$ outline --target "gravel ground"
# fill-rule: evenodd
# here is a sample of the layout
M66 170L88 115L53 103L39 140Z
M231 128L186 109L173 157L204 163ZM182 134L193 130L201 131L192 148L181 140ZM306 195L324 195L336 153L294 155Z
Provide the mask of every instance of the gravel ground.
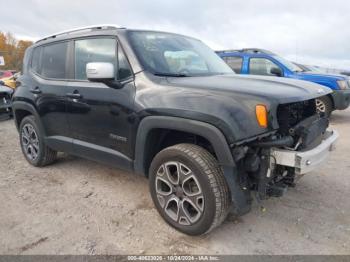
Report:
M206 236L198 237L189 237L169 227L159 216L152 203L148 190L148 182L145 178L75 157L62 154L56 164L43 168L36 168L29 165L23 157L18 144L18 136L13 121L0 122L0 253L5 254L350 254L350 162L348 150L350 145L350 110L334 113L331 123L341 134L337 149L326 164L316 172L306 175L298 182L298 186L289 190L284 197L271 199L263 203L267 210L263 213L256 203L251 213L237 219L230 216L223 225Z

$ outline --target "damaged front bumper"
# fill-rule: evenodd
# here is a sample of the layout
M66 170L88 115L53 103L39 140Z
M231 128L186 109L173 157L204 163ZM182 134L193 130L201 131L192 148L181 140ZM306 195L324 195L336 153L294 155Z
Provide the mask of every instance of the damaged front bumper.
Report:
M327 130L321 143L317 146L311 149L307 149L300 151L295 151L287 149L271 148L270 154L272 155L271 161L278 165L284 166L291 167L295 168L295 174L304 174L314 170L314 169L318 168L320 164L324 162L328 157L331 151L335 148L335 144L339 136L335 130Z
M0 120L6 119L12 115L12 102L11 100L4 97L0 98Z

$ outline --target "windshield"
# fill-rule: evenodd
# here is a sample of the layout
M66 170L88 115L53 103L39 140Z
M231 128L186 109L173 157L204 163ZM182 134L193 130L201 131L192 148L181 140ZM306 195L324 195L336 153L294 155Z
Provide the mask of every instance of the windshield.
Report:
M200 41L198 40L183 36L169 33L142 31L131 31L129 34L131 44L142 65L151 72L156 75L173 76L190 76L226 74L230 74L234 73L230 67L212 50Z
M273 56L273 57L285 66L290 70L294 72L304 72L302 71L304 70L295 64L281 57L277 56Z
M310 71L315 72L321 73L325 73L322 69L315 66L309 66Z

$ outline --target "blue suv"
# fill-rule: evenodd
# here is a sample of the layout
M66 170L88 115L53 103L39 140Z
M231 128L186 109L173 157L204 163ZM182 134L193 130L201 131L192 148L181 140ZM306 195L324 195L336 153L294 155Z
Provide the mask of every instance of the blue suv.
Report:
M332 89L332 93L316 100L317 108L319 111L329 115L334 110L342 110L347 108L350 103L350 81L347 76L331 74L326 74L318 72L306 71L295 64L267 50L252 48L247 49L218 51L216 52L236 73L243 74L274 76L291 78L309 81L325 86Z

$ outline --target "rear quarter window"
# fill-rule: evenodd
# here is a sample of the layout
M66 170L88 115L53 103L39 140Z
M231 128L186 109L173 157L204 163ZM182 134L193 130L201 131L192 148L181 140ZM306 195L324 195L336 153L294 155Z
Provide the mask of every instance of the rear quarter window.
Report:
M33 51L31 63L31 68L35 73L40 74L41 74L41 54L42 48L40 47L38 47L33 50Z

